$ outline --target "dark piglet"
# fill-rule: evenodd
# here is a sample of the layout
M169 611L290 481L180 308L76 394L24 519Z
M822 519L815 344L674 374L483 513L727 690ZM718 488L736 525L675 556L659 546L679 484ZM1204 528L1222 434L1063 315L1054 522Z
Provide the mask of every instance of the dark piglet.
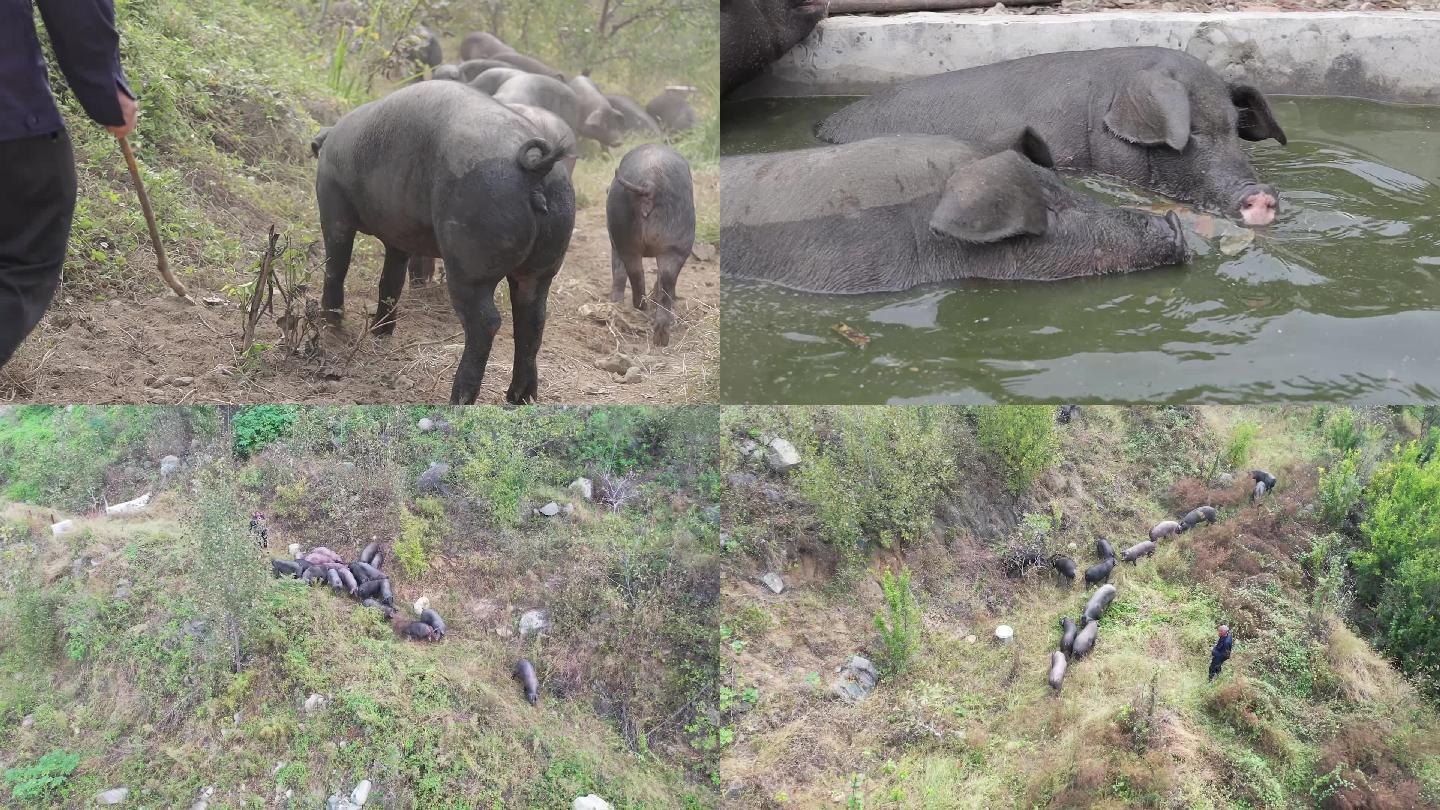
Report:
M1094 169L1258 227L1273 222L1279 203L1275 189L1259 180L1240 142L1274 138L1283 145L1287 140L1264 95L1251 85L1226 81L1204 62L1181 51L1156 47L1130 47L1044 54L912 80L878 92L831 115L817 130L823 140L840 143L899 133L928 133L970 138L1029 124L1049 143L1058 168Z
M1068 665L1068 660L1066 654L1060 651L1053 651L1051 659L1051 664L1047 678L1048 685L1057 695L1061 689Z
M644 109L666 132L681 132L693 128L697 122L697 116L688 99L688 95L693 91L691 87L669 87L649 102Z
M1110 557L1101 562L1087 568L1084 574L1085 581L1087 585L1093 585L1108 581L1108 579L1116 563L1116 558Z
M512 71L516 74L524 72L508 63L495 59L485 58L481 59L473 59L462 62L457 67L463 81L467 83L472 82L482 74L492 69L500 69L508 71Z
M1099 621L1087 621L1077 634L1073 647L1073 656L1078 659L1088 654L1093 648L1097 640Z
M349 569L359 583L363 584L369 581L385 578L385 574L369 563L356 561L349 564Z
M678 277L692 249L695 235L695 211L691 173L687 160L671 147L659 144L644 144L629 152L620 162L608 192L606 208L607 223L612 249L612 302L623 301L627 280L631 288L633 306L638 309L645 307L643 257L656 257L658 271L649 301L652 308L653 341L656 346L668 345L674 320L675 292Z
M1060 644L1060 649L1064 654L1069 655L1073 649L1073 644L1078 631L1076 624L1068 616L1061 618L1060 623L1062 631L1062 636Z
M825 15L827 2L823 0L720 0L721 92L724 96L756 76L807 36Z
M1088 601L1083 615L1086 620L1098 622L1101 618L1116 594L1117 590L1113 584L1106 584L1097 590Z
M1099 538L1096 543L1096 548L1097 554L1103 558L1111 558L1115 557L1115 552L1112 545L1107 539Z
M364 547L360 554L359 559L361 562L370 563L372 559L380 549L380 543L377 541L372 541Z
M517 77L529 75L515 68L493 68L483 72L468 82L469 86L480 91L493 96L505 82Z
M769 281L799 291L854 294L905 290L925 284L969 278L1047 281L1144 269L1188 261L1190 254L1175 214L1162 216L1110 206L1068 187L1052 168L1045 142L1027 127L976 144L937 136L889 137L821 148L721 158L722 275Z
M346 592L351 595L356 595L359 587L358 582L356 578L348 567L336 569L338 575Z
M295 560L273 559L271 561L273 575L277 577L285 576L292 577L300 577L304 570L299 561Z
M391 606L385 605L378 601L372 598L367 598L362 601L362 605L366 607L373 608L381 612L385 619L388 621L393 619L396 613L396 609Z
M605 97L613 109L621 115L622 119L620 131L624 133L637 133L649 136L655 136L661 134L661 125L646 109L633 99L619 94L606 94Z
M1252 480L1265 483L1267 491L1273 489L1277 483L1277 479L1273 475L1266 471L1262 470L1252 470L1250 474Z
M1153 541L1158 541L1165 538L1172 538L1179 534L1181 530L1181 525L1178 521L1169 520L1163 521L1152 528L1149 533L1149 539Z
M1067 556L1063 555L1055 555L1051 561L1052 565L1058 574L1068 581L1074 581L1077 571L1077 567L1075 561Z
M1139 543L1127 549L1122 553L1121 558L1124 562L1128 562L1135 564L1140 558L1152 555L1157 550L1157 544L1153 541L1147 540Z
M422 621L415 621L407 624L401 631L403 635L414 640L433 641L437 640L436 630L430 625Z
M551 281L561 266L575 222L574 194L566 170L555 166L564 154L538 136L522 117L480 93L452 82L422 82L350 111L332 128L321 152L316 187L327 258L322 308L333 322L343 312L345 280L357 231L373 234L386 246L378 304L370 330L382 335L394 332L395 310L411 255L443 258L450 298L465 333L465 346L451 390L451 404L472 404L478 396L494 338L503 322L494 302L496 285L507 280L515 330L515 356L507 403L534 402L538 396L537 362Z
M580 110L580 103L574 91L564 83L549 77L527 74L507 79L493 95L494 99L503 104L523 104L547 109L561 118L572 131L578 131Z
M434 610L428 608L420 613L419 619L434 628L437 637L444 637L447 630L445 623L438 613Z
M512 673L512 677L521 683L527 701L533 706L537 705L539 696L539 688L538 679L534 667L528 659L519 659Z
M588 76L577 76L568 80L567 86L575 93L579 107L578 114L578 124L575 130L577 135L593 139L607 146L617 146L620 142L620 136L625 127L625 119L622 113L614 109L606 97Z
M1186 514L1184 518L1180 521L1180 531L1183 532L1189 530L1203 521L1208 525L1212 525L1215 521L1217 516L1217 510L1213 507L1207 505L1198 507Z

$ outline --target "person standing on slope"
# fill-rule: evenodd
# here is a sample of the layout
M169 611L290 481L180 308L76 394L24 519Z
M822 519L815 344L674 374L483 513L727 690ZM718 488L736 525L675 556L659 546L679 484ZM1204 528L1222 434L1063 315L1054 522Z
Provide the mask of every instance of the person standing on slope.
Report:
M1220 672L1224 662L1230 657L1233 643L1227 624L1218 627L1219 637L1212 651L1211 661L1209 669L1209 680L1213 680Z
M3 0L0 4L0 368L5 365L47 310L60 280L76 200L77 178L70 139L52 94L40 40L34 24L33 8L38 7L66 84L87 114L117 137L128 135L136 126L137 105L120 65L119 36L115 28L113 0Z

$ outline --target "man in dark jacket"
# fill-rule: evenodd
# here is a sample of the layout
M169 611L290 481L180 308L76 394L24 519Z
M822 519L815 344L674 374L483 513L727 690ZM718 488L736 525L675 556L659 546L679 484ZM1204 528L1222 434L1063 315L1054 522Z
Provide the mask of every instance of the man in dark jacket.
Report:
M89 116L120 138L134 130L137 106L121 68L112 0L0 0L0 366L4 365L42 317L55 292L63 266L76 195L76 177L71 142L51 91L41 45L35 26L33 7L38 7L66 84Z
M1222 625L1218 628L1219 637L1212 651L1212 656L1209 671L1209 680L1213 680L1220 672L1224 662L1230 657L1232 646L1232 640L1228 626Z

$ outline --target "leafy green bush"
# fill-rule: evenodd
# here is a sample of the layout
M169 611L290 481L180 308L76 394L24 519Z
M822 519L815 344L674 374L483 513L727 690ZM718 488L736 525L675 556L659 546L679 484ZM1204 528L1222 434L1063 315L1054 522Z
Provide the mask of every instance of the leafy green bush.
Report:
M909 667L920 645L921 635L920 613L910 583L910 571L904 570L897 576L887 569L882 576L882 586L885 602L884 610L875 614L874 623L880 635L881 647L879 658L880 668L885 674L893 676L903 674Z
M47 590L24 590L17 594L15 604L16 637L14 647L24 661L42 664L54 661L61 649L61 623L58 618L61 602L58 596Z
M1385 651L1429 694L1440 697L1440 622L1435 621L1434 606L1440 603L1440 457L1424 458L1419 442L1411 442L1375 473L1366 491L1367 513L1361 528L1366 543L1352 556L1360 599L1374 608L1376 618L1385 632Z
M1330 446L1342 454L1350 453L1358 449L1364 438L1362 428L1356 421L1354 411L1349 408L1340 408L1331 412L1325 423L1325 434Z
M1259 425L1253 422L1246 422L1238 423L1233 429L1222 454L1222 460L1227 469L1234 469L1245 466L1250 459L1255 441L1259 434Z
M292 426L296 419L297 410L295 406L281 405L260 405L240 408L233 417L232 423L234 450L237 456L242 459L248 458L272 443L289 435Z
M1333 527L1340 527L1345 521L1352 508L1358 504L1364 487L1357 469L1358 463L1358 454L1354 451L1350 451L1329 468L1319 467L1318 495L1321 520Z
M132 406L105 408L79 406L69 409L53 406L21 406L0 420L0 475L6 497L68 510L92 509L101 503L106 492L106 469L124 459L148 459L146 440L163 419L183 424L191 419L190 412Z
M1052 409L1047 406L987 406L976 409L977 423L977 437L981 447L999 459L1003 465L1007 488L1016 495L1026 490L1040 474L1059 461L1059 438L1055 431Z
M11 787L11 798L19 802L32 802L39 803L53 798L53 794L62 790L68 778L75 772L81 757L56 748L43 756L35 765L9 769L4 773L4 782Z

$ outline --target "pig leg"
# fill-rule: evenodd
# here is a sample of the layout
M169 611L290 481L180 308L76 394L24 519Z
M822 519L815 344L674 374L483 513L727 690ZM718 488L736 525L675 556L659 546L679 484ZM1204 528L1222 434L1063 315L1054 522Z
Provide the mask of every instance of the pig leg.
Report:
M644 270L641 256L637 253L625 252L612 248L612 302L623 301L627 278L632 292L632 302L635 309L644 309Z
M333 326L338 326L342 318L345 292L344 284L350 263L356 231L354 227L323 218L322 225L326 254L326 266L321 305L326 321Z
M538 399L538 355L545 323L548 292L553 276L512 276L508 278L515 335L515 354L511 385L507 393L507 402L514 404L532 403Z
M494 293L497 280L467 283L458 280L466 277L468 268L457 259L445 255L448 285L451 301L465 332L465 346L452 387L450 404L473 404L478 396L495 335L501 326L501 316L494 302Z
M426 285L434 281L436 263L434 258L412 255L408 263L408 273L411 285L417 287Z
M406 275L406 268L410 258L409 254L387 245L383 268L379 284L379 291L376 311L370 331L375 335L386 336L392 334L395 326L395 309L404 286Z
M681 253L666 253L657 258L658 270L655 285L650 297L655 307L652 315L653 333L653 342L655 346L664 346L668 345L674 321L675 291L678 278L687 256Z

